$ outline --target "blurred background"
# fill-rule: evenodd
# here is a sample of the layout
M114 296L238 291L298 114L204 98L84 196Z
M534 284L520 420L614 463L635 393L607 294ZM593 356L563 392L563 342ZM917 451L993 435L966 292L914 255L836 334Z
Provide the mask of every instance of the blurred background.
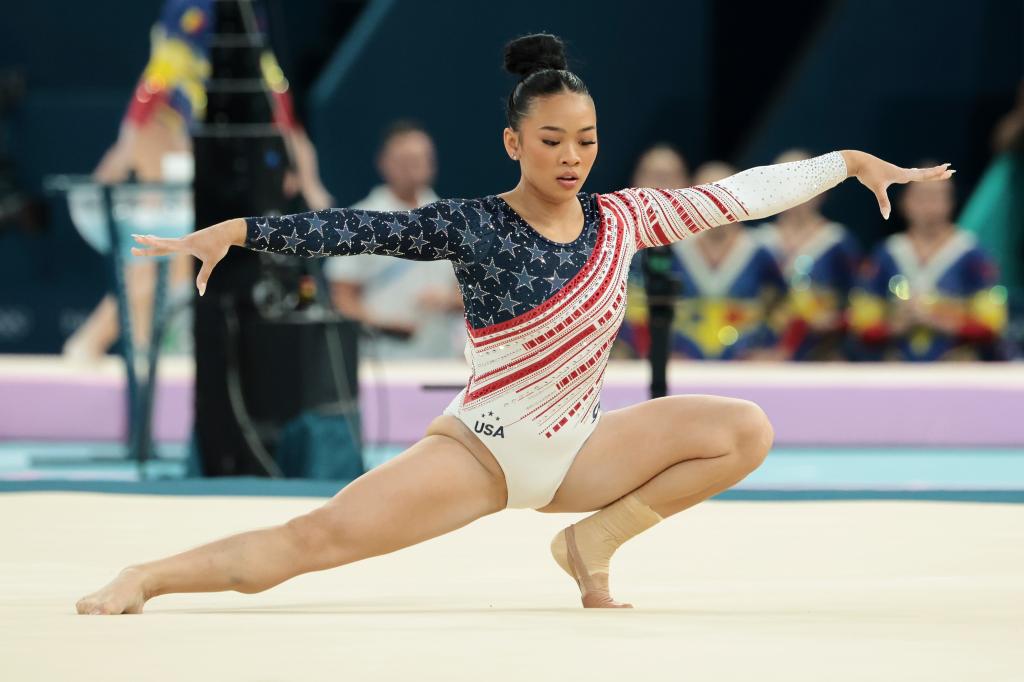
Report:
M585 189L601 193L627 186L681 186L720 179L734 170L852 147L903 166L951 162L958 172L947 186L892 191L893 217L884 222L871 195L851 180L801 211L637 255L631 274L629 309L608 375L605 410L667 393L708 392L756 398L776 421L782 458L747 482L755 489L1024 490L1023 432L1006 417L1024 404L1024 376L1018 373L1024 303L1021 279L1024 179L1024 2L981 0L971 3L794 0L783 5L702 0L567 3L380 0L55 2L10 4L0 28L0 474L7 481L181 478L192 474L349 479L415 441L466 380L462 303L449 264L436 268L377 255L303 263L241 253L220 274L222 292L193 300L192 263L140 264L123 251L128 232L198 228L228 217L341 206L408 209L440 197L470 197L503 192L519 180L501 147L505 100L515 81L501 70L502 46L513 36L546 30L562 37L597 106L602 151Z

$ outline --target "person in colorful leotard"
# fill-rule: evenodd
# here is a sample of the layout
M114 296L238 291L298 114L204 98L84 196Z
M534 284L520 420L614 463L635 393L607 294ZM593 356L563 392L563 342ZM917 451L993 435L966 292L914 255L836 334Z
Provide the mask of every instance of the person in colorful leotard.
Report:
M825 195L820 195L811 200L781 213L771 222L766 223L753 230L753 236L773 253L787 282L788 293L785 315L786 319L778 348L780 357L800 361L812 360L817 361L843 359L843 341L845 336L847 303L860 261L860 248L846 227L825 217L819 210ZM775 164L808 159L811 155L801 150L788 150L775 159Z
M658 264L668 262L671 246L664 246L638 253L631 265L627 283L627 304L626 311L612 350L612 359L628 359L647 358L650 352L651 340L650 324L651 310L648 295L644 260L654 254ZM634 187L672 189L691 185L689 167L681 152L669 143L657 143L641 154L635 167L631 181Z
M139 182L158 183L165 180L163 168L167 155L191 156L191 128L205 118L207 81L210 75L209 46L213 31L213 0L164 0L159 17L150 32L151 52L120 124L116 141L108 148L93 172L94 181L108 185L126 181L133 174ZM260 55L260 69L272 108L274 122L282 136L292 162L285 176L284 193L290 198L300 193L308 208L328 208L334 201L320 180L316 150L297 118L289 85L271 49L267 46ZM64 344L63 355L76 360L93 361L105 354L118 338L119 326L115 297L108 293ZM148 345L156 271L152 263L129 259L125 273L136 347L143 348ZM186 256L171 261L171 290L183 289L187 294L191 275L191 264ZM253 14L261 28L265 28L265 18L256 6Z
M736 222L700 235L699 239L680 240L670 244L670 274L679 284L670 339L671 352L674 357L705 360L759 359L772 351L777 339L777 331L772 325L786 293L786 285L771 253L757 242L742 223ZM735 174L735 169L723 162L713 161L701 165L694 174L697 185L708 185ZM646 312L644 289L636 287L640 278L633 276L626 316L640 307ZM643 339L633 326L631 336L638 341ZM634 312L632 321L642 317Z
M907 231L890 236L866 263L851 296L850 317L855 358L865 360L935 361L940 360L990 360L1005 359L999 343L1006 324L1006 288L999 284L995 262L978 245L974 234L958 228L953 222L954 196L952 183L907 187L898 205L908 222Z
M949 165L921 170L900 168L859 151L838 151L798 163L751 169L709 185L674 190L626 189L604 195L580 191L596 159L598 140L595 104L580 78L567 69L561 42L543 33L516 39L505 48L506 69L521 77L508 98L504 148L522 174L514 190L479 198L442 200L405 213L334 209L287 216L227 220L178 240L137 236L139 256L189 252L203 262L196 279L200 294L217 284L210 274L232 245L309 257L373 253L451 261L465 300L469 381L415 445L349 484L324 505L279 526L234 535L174 556L125 568L111 583L75 604L80 614L139 612L150 597L169 593L232 590L249 593L265 590L297 575L395 551L456 529L509 506L549 512L596 512L556 534L550 547L557 563L579 586L584 607L625 607L609 596L609 558L622 543L660 521L732 486L762 463L774 436L767 415L753 402L700 395L668 396L605 413L600 408L600 391L610 348L625 310L627 268L637 250L680 240L718 225L763 217L798 204L853 175L875 193L884 215L890 211L885 189L892 183L946 179Z

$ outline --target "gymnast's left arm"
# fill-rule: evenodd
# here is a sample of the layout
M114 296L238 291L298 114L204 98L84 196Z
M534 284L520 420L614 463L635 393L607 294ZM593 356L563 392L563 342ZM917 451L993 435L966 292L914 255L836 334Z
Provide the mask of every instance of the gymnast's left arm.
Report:
M765 218L800 204L830 189L849 177L854 177L875 195L884 218L888 219L891 209L886 189L891 185L911 182L946 180L955 172L946 164L925 169L902 168L866 153L852 150L842 150L800 161L751 168L717 182L683 189L626 189L605 196L636 224L635 242L638 249L668 244L723 224Z

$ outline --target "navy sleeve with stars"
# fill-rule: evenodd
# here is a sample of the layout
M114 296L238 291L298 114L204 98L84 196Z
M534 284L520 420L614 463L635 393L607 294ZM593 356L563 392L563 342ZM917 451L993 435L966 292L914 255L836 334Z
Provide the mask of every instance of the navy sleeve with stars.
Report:
M501 198L494 195L478 198L441 200L412 211L384 212L336 209L277 217L247 218L246 248L309 257L364 254L388 255L413 260L451 260L463 297L468 321L476 330L511 319L549 300L582 269L596 245L600 215L596 195L578 195L584 214L584 229L573 242L552 242L536 231Z
M441 200L411 211L382 212L347 209L332 209L283 216L246 218L247 232L245 247L253 250L291 254L304 257L319 257L364 254L385 255L420 261L447 260L459 263L469 254L464 240L458 235L469 230L461 201Z

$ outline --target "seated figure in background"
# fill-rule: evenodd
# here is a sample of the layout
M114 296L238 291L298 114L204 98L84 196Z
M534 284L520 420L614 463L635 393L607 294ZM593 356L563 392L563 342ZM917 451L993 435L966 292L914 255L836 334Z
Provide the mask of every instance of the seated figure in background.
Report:
M650 341L648 304L641 265L642 259L656 252L670 253L669 246L656 246L647 251L638 253L632 261L627 284L628 293L624 320L611 350L611 357L621 359L643 358L648 356ZM630 186L675 189L691 186L688 163L679 151L667 143L659 143L650 147L639 157Z
M787 287L772 254L757 242L741 223L732 223L671 244L670 277L679 284L670 341L671 356L689 359L776 359L779 333L785 320L781 313ZM646 328L647 300L641 277L635 275L631 279L626 320L634 325L632 336L637 357L645 357L647 346L635 342L647 340L634 330ZM695 175L694 184L713 183L734 173L735 169L723 162L710 162L700 166Z
M911 185L904 191L899 206L908 224L906 231L889 237L865 264L859 281L851 294L850 321L855 358L867 360L894 359L912 361L998 359L1003 357L1000 338L1006 323L1006 288L999 285L994 263L977 245L974 235L958 228L952 221L955 200L953 182Z
M789 287L786 313L788 322L780 344L792 360L842 360L846 323L845 315L849 294L859 266L860 250L855 240L843 225L829 220L819 211L826 195L822 194L799 206L781 213L755 230L753 234L775 257ZM808 159L810 155L801 150L790 150L780 155L773 163L783 163Z
M373 346L373 354L381 360L440 358L461 358L466 341L462 296L451 263L444 261L419 261L374 254L329 258L324 271L331 284L332 298L337 309L346 316L360 321L370 330L378 333ZM409 121L397 121L385 132L377 159L377 168L385 183L374 188L369 195L351 207L368 211L407 211L439 200L432 187L436 171L435 150L430 136L418 125Z

